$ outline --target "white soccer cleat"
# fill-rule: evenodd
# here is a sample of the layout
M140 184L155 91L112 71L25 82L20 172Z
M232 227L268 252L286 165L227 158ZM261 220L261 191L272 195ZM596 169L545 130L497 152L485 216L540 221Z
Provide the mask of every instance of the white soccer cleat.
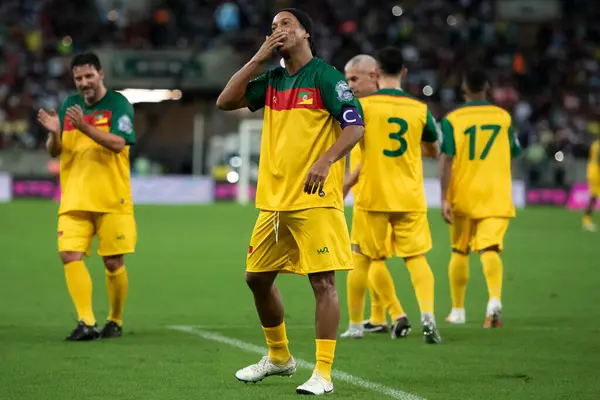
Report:
M350 324L348 330L341 334L340 337L343 338L362 339L364 336L364 328L362 324Z
M296 391L298 394L311 395L321 395L333 393L334 389L333 383L326 380L322 377L315 371L309 380L301 386L297 387Z
M486 328L498 328L502 326L502 305L499 299L493 297L488 303L486 312L486 316L483 327Z
M266 355L257 363L246 367L237 371L236 374L236 378L241 381L246 383L251 382L255 383L262 381L265 377L272 376L283 376L290 377L296 372L296 362L293 357L284 365L280 365L274 364Z
M465 324L466 322L465 309L463 308L452 308L451 313L446 317L446 321L453 324Z
M597 232L597 226L592 222L584 222L582 226L583 230L589 232Z

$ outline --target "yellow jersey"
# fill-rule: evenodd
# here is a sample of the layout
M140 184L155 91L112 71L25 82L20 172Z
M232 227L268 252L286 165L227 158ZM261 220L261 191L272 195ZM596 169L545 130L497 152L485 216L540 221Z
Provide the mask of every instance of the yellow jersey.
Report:
M595 139L590 148L589 153L587 168L587 176L588 180L593 181L600 181L600 139Z
M304 193L304 183L309 170L313 165L338 139L342 130L337 118L341 115L345 106L360 107L341 73L320 59L315 57L293 75L289 75L285 68L278 67L269 71L248 84L245 95L251 112L265 107L261 144L256 199L256 208L269 211L289 211L323 207L330 207L343 210L343 198L342 193L345 171L345 163L337 162L332 165L323 189L325 196L311 195Z
M426 212L427 206L423 183L423 169L421 147L421 142L434 142L438 140L436 122L426 104L410 96L400 89L380 89L372 94L361 98L360 102L363 110L365 126L365 134L360 144L363 154L359 178L360 190L357 201L357 208L368 211L391 212Z
M350 173L352 173L358 166L361 163L362 155L360 144L358 144L350 151L349 157ZM355 202L356 201L359 191L360 179L357 184L352 187L352 191Z
M130 162L129 158L130 146L135 144L135 134L133 124L134 114L133 107L122 94L109 90L102 99L89 107L80 94L71 95L62 105L59 111L59 118L61 125L61 132L62 149L60 157L60 170L61 198L59 215L72 211L84 211L104 213L133 214L133 206L130 182ZM67 108L78 105L83 109L85 122L101 130L113 133L124 138L127 146L118 154L100 145L74 127L65 115Z
M442 137L441 152L454 158L451 179L447 198L456 214L475 219L494 217L515 217L515 211L512 199L512 187L511 158L521 153L521 148L512 128L512 119L508 112L486 101L470 101L446 115L441 122Z

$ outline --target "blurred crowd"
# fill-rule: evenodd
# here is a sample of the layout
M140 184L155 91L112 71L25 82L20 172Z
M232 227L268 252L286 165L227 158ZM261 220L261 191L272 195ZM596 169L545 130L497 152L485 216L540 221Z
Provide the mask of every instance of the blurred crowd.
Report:
M216 46L231 45L249 58L260 45L270 27L269 21L277 9L296 6L309 13L315 20L317 55L341 69L349 58L359 53L372 53L384 45L393 44L402 48L410 72L403 88L429 103L435 116L439 118L462 101L459 88L461 72L470 65L482 65L490 71L493 87L490 96L495 103L511 111L523 145L544 148L547 155L558 152L585 158L590 138L600 133L600 28L597 24L600 12L595 0L561 0L562 18L548 22L532 23L505 22L499 19L494 0L430 0L426 1L354 0L351 7L346 0L207 0L203 1L185 0L3 0L0 4L0 147L37 148L42 147L45 136L34 121L37 107L56 108L72 88L68 67L69 55L87 48L102 46L137 48L192 48L200 51Z

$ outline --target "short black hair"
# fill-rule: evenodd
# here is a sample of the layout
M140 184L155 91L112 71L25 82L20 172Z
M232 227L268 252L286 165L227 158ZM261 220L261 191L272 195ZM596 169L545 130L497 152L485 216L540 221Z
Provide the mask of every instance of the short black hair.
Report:
M479 68L473 68L468 70L464 76L464 80L469 91L474 92L480 92L484 91L488 82L488 78L486 73L483 69Z
M377 53L376 58L379 64L382 73L388 75L399 75L404 67L404 63L403 54L401 50L395 47L389 46L382 49Z
M95 53L89 52L84 52L86 53L81 53L77 55L72 59L71 64L71 70L76 67L80 66L89 65L93 66L99 72L102 68L101 63L99 57Z

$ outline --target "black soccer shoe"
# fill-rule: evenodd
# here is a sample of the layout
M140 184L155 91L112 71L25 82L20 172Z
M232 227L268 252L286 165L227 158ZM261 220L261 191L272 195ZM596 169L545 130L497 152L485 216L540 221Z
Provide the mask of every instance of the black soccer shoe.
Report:
M363 328L365 332L374 333L388 333L389 331L387 324L376 324L378 325L373 324L369 321L368 321L363 324Z
M422 322L422 329L424 341L427 344L440 344L442 341L441 335L440 335L434 322L426 320Z
M400 338L404 338L408 336L411 330L411 325L407 317L405 316L397 319L392 327L392 331L391 335L392 339Z
M113 338L117 338L122 336L122 327L117 324L116 322L112 321L108 321L103 328L100 334L101 339Z
M74 329L69 336L64 339L67 341L89 341L98 339L100 336L100 332L97 325L86 325L84 321L80 321L75 329Z

